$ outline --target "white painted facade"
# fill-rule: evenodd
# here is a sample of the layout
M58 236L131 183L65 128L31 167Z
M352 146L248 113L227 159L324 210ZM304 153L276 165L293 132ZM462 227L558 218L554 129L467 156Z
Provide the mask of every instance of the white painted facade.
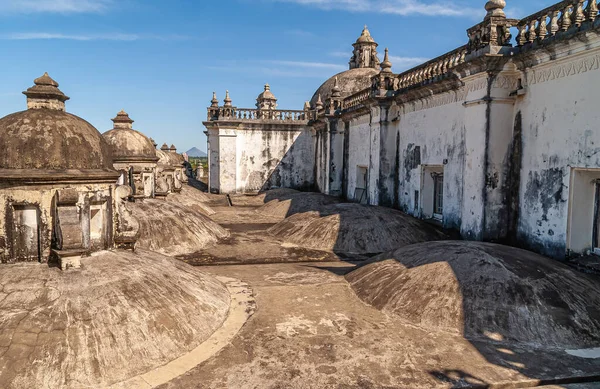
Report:
M309 189L313 187L314 165L314 152L311 131L306 127L302 126L298 128L271 130L252 129L241 126L237 128L212 128L207 131L209 146L209 159L210 163L209 178L211 191L222 193L251 193L268 189L284 187L288 188Z
M413 216L439 222L445 227L459 231L465 239L501 242L528 248L556 258L593 251L599 245L600 205L600 111L598 105L600 90L600 22L586 0L584 20L541 38L528 32L529 26L539 24L544 16L535 14L520 21L507 19L495 8L483 22L469 30L469 44L399 75L391 73L384 60L380 74L371 77L372 87L350 91L345 96L333 90L307 112L307 125L298 131L306 135L292 138L273 133L267 141L264 134L246 135L244 129L232 129L237 139L223 148L223 138L209 125L209 150L219 150L220 156L211 160L211 187L226 187L226 192L265 189L265 173L274 169L268 158L257 158L256 153L264 153L265 142L281 154L294 150L311 157L296 157L291 165L286 165L287 177L294 172L321 192L371 204L398 208ZM519 25L518 44L508 45L508 35L499 34ZM281 186L297 187L299 182L289 179L280 181ZM262 177L256 184L248 185L248 176ZM565 9L557 6L557 16ZM330 79L320 90L333 83Z

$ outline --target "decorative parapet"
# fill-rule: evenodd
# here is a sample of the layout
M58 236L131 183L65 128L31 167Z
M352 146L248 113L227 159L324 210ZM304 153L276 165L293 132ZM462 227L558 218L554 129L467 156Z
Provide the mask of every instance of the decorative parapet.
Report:
M220 107L209 107L207 121L229 121L252 122L258 121L283 123L304 124L315 118L316 112L308 110L266 110L247 108L227 107L224 106Z
M366 89L364 90L349 96L345 98L342 104L342 110L346 112L352 111L362 106L363 103L371 98L372 94L371 89Z
M468 49L467 44L416 67L402 73L398 77L398 84L397 89L400 90L432 83L445 78L450 74L452 69L465 62Z
M565 0L520 20L516 25L519 31L516 40L519 47L523 46L552 37L561 32L564 32L573 27L579 28L582 24L589 22L593 23L598 17L598 13L599 5L597 0Z

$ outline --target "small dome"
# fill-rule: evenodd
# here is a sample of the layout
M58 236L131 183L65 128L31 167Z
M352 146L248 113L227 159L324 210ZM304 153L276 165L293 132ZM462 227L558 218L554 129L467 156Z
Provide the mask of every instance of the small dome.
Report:
M311 102L311 107L315 107L317 101L320 94L323 102L330 98L336 83L336 77L338 80L338 86L340 89L341 97L344 98L367 88L371 87L371 77L380 73L376 68L354 68L356 69L347 70L332 77L322 84L312 97Z
M171 153L169 149L165 150L155 150L156 155L158 159L158 165L165 167L170 167L174 168L181 167L185 161L182 155L172 152Z
M0 169L40 169L44 170L53 169L59 170L66 169L94 169L113 170L112 158L109 146L96 128L86 121L74 115L62 111L46 109L34 109L13 114L0 119L0 147L3 151L0 155Z
M107 173L116 173L113 169L113 161L110 147L98 130L85 120L64 111L64 102L69 99L58 89L58 84L46 74L35 80L35 86L24 92L28 98L28 110L12 114L0 119L0 170L12 169L45 170L61 170L62 176L81 175L81 171L103 171ZM29 175L36 175L34 171ZM70 172L64 170L75 170Z
M140 132L132 129L131 126L134 121L129 116L123 109L112 121L114 122L114 128L104 133L103 136L112 147L113 157L115 162L126 162L130 161L147 162L155 162L159 159L156 156L154 144L150 139Z
M114 162L127 161L143 161L154 162L158 160L156 156L155 149L150 139L138 131L131 129L114 129L104 133L103 136L112 147Z

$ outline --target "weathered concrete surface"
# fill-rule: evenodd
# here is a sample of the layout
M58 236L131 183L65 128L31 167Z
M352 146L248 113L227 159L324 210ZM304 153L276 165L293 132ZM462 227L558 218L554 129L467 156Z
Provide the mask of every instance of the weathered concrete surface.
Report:
M354 204L339 204L324 207L316 212L307 212L291 216L269 229L269 233L288 242L304 247L322 250L330 250L341 253L352 253L365 254L380 253L411 244L427 241L445 239L445 235L432 226L424 222L413 218L401 212L387 208Z
M122 382L113 385L108 389L150 389L167 382L187 372L216 354L224 347L229 344L249 318L254 312L256 306L252 291L247 284L235 279L224 277L217 277L217 279L225 284L231 296L231 301L229 313L222 326L217 330L204 342L189 352L166 364Z
M230 345L213 358L160 388L165 389L210 388L287 388L297 389L318 388L354 389L365 388L447 388L468 387L472 384L515 383L536 386L540 379L581 376L600 372L600 361L575 358L558 349L521 346L508 342L498 343L491 341L471 342L458 335L418 327L407 321L388 315L361 302L341 275L351 270L351 265L342 262L328 263L227 266L202 268L213 274L241 279L253 287L258 309Z
M211 201L210 197L206 194L199 190L187 185L183 185L180 193L171 193L166 197L166 201L169 202L182 205L188 207L193 210L207 216L212 216L215 212L207 203Z
M276 238L267 233L267 229L275 225L282 218L275 216L265 215L257 211L258 205L251 205L263 203L258 196L232 196L232 200L235 206L229 207L223 197L218 203L215 199L211 204L216 213L210 217L230 233L230 237L192 253L176 257L192 265L226 264L296 262L311 261L332 261L339 260L338 256L330 252L303 248Z
M229 294L224 286L215 279L193 268L155 253L140 251L136 254L124 252L104 252L82 260L83 270L62 272L58 269L36 264L3 266L0 278L0 387L7 389L38 388L101 388L164 364L194 348L208 338L225 321L229 308Z
M375 258L378 262L365 266L345 276L358 296L367 303L388 313L399 316L424 328L447 331L473 339L493 339L501 344L507 342L521 342L537 347L556 347L579 349L600 346L600 279L581 274L558 262L524 250L491 244L471 242L429 242L402 248Z
M340 203L341 199L319 193L304 193L300 192L292 193L277 193L267 192L264 199L266 203L256 211L266 215L277 217L281 219L300 213L312 211L321 211L325 207L329 205Z
M228 232L208 217L185 206L159 200L147 199L140 202L128 203L127 206L140 223L140 235L137 243L138 247L151 250L171 256L193 253L229 236Z

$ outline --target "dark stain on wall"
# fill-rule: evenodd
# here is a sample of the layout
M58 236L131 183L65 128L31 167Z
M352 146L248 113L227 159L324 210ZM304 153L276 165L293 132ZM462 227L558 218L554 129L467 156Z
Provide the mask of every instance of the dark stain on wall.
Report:
M530 209L535 209L540 205L542 209L542 217L541 221L548 221L548 214L549 210L556 207L560 204L566 202L563 198L563 188L564 190L563 179L564 173L563 168L551 168L536 172L530 172L526 188L525 199L526 206Z
M396 169L397 142L389 142L391 127L387 122L382 122L380 126L380 154L379 177L377 184L379 191L379 206L393 207L395 202L395 193L396 191L393 185L395 185L395 175Z
M348 188L349 168L348 164L349 156L349 150L350 122L345 122L344 124L345 128L344 132L343 153L343 161L342 184L342 196L344 199L348 199Z
M567 201L564 197L564 193L565 187L563 183L564 172L563 168L550 168L544 170L529 173L526 186L524 204L525 208L533 210L540 209L542 214L540 219L536 221L537 226L542 227L544 223L549 221L548 215L551 210L556 209L564 205ZM564 259L566 251L566 246L565 242L557 242L552 239L555 234L554 230L550 229L546 231L541 228L536 231L519 230L517 244L522 247L538 252L544 255L558 259Z
M419 167L421 163L421 146L416 146L411 142L407 147L405 161L404 159L405 177L405 182L410 182L410 175L411 171Z
M395 156L394 179L394 198L393 207L397 209L399 208L399 201L400 193L399 195L400 179L400 134L397 130L396 137L396 146L395 150L396 150Z
M523 142L522 135L522 114L520 110L515 117L513 136L509 158L509 164L508 175L506 185L506 204L508 212L507 227L507 243L514 245L517 243L517 233L520 210L520 192Z

